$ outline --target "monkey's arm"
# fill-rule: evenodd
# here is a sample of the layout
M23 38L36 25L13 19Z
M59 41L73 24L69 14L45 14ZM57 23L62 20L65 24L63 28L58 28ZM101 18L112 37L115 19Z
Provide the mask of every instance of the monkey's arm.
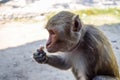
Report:
M46 63L57 68L61 69L65 69L65 70L70 68L71 67L70 63L66 61L63 57L56 55L49 55L48 57L48 61Z
M58 55L60 56L56 55L46 55L46 54L42 49L42 47L40 50L36 50L38 51L33 54L33 58L34 58L36 62L41 63L49 64L50 65L60 69L65 69L65 70L70 68L71 66L69 62L65 60L62 56Z
M120 80L118 78L109 76L97 76L92 80Z

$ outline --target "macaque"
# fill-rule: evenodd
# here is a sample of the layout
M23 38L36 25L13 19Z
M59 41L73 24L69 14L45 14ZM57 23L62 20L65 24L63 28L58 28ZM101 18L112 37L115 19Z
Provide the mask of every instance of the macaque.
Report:
M56 55L47 55L45 51L44 53L43 47L37 50L37 52L33 54L33 58L39 63L48 64L57 68L64 70L71 69L76 79L77 80L120 80L118 65L113 51L110 43L104 34L98 29L90 25L84 26L86 25L83 25L78 15L75 14L67 11L61 11L50 19L47 24L46 27L46 28L49 33L49 38L47 42L46 47L47 51L50 53L63 52Z

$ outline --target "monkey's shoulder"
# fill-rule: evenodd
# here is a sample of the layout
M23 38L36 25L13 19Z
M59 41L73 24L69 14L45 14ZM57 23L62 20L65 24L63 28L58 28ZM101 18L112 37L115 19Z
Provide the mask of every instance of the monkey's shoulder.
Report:
M107 47L109 48L109 50L112 48L107 46L111 46L110 42L109 41L102 31L97 28L93 26L86 26L86 33L84 35L82 45L83 43L82 48L89 49L91 52L93 48L94 49L96 50L94 51L98 50L99 52L99 48L106 50L104 49L107 49L103 47Z
M104 33L99 29L98 28L91 25L87 25L86 27L85 25L86 31L86 32L84 36L85 41L86 40L94 41L97 42L95 41L99 42L97 41L104 43L103 41L108 41L108 40Z
M86 30L86 34L87 33L91 35L104 35L102 31L96 27L92 25L87 25L86 27L85 25Z

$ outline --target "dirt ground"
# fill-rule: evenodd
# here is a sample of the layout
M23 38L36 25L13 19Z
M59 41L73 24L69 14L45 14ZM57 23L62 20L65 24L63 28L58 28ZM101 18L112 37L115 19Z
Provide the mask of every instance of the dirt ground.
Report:
M48 65L44 65L36 63L33 59L32 56L33 52L41 45L45 45L47 37L48 37L48 34L45 29L44 31L43 25L45 24L34 23L36 24L25 23L15 22L9 22L11 23L1 24L0 27L0 80L74 80L74 77L70 71L71 70L65 71L63 71L52 67ZM105 35L108 37L112 44L119 64L120 64L120 24L114 24L110 25L104 25L99 28L105 33Z

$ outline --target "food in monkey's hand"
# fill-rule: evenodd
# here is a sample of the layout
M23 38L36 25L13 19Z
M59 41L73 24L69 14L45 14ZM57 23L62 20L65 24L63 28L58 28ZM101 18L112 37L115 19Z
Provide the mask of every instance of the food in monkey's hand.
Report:
M43 51L44 47L39 48L41 49L37 49L37 51L33 54L33 58L34 58L36 62L41 63L46 63L48 59L45 52Z

